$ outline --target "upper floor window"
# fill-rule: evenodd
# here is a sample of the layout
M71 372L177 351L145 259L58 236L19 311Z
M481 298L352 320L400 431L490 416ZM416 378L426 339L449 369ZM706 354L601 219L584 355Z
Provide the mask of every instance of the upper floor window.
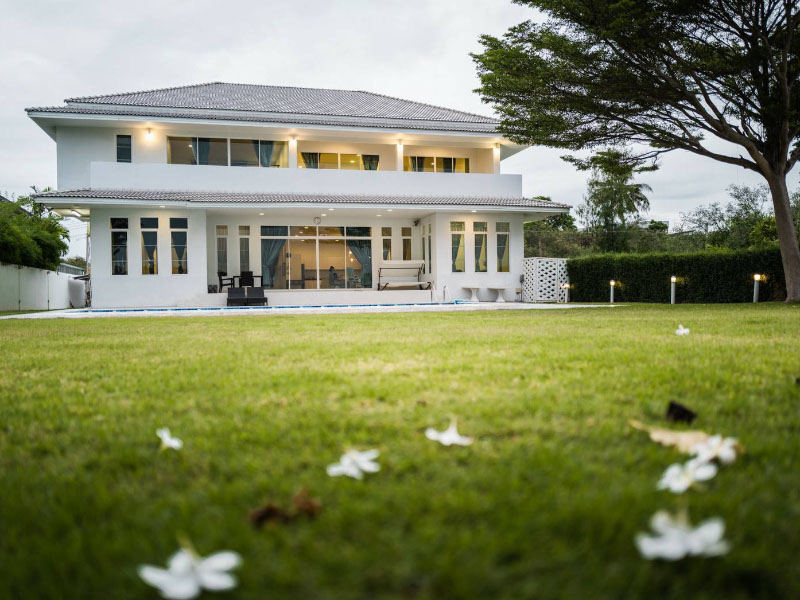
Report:
M321 169L364 170L379 170L380 155L356 154L344 154L312 152L299 152L298 168Z
M205 165L228 166L228 139L219 138L174 137L169 136L167 140L167 163L172 164Z
M230 166L242 166L282 168L288 167L288 146L286 141L248 140L230 139Z
M116 161L119 162L130 163L132 159L132 139L131 135L116 135Z
M414 172L432 172L455 173L469 173L469 158L441 157L410 156L404 156L404 170Z

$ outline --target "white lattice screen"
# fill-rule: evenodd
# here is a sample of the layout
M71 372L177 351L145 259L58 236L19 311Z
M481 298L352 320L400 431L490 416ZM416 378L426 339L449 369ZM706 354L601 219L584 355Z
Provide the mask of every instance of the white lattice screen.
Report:
M567 290L561 287L568 282L566 263L566 259L556 258L524 258L523 263L523 270L524 276L522 297L524 302L566 302Z

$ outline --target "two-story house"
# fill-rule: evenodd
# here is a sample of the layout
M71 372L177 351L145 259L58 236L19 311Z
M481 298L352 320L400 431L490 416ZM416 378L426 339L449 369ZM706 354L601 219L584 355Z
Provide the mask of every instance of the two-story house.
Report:
M221 281L253 271L272 304L346 304L414 302L441 298L446 285L448 298L469 298L474 287L484 301L496 298L489 287L501 287L508 300L521 285L524 223L567 211L567 206L523 198L521 175L500 174L501 160L523 149L500 136L492 118L367 92L217 83L68 99L65 106L26 109L28 114L57 144L57 191L40 195L39 200L64 215L79 217L89 222L93 307L196 306L224 305ZM377 270L388 260L423 260L423 280L432 284L433 292L416 289L378 290Z

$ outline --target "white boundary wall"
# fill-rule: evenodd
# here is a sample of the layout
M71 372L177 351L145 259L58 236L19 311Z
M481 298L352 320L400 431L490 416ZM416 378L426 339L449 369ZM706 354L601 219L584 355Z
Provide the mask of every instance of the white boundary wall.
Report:
M29 267L0 263L0 310L43 310L64 309L72 307L83 307L85 303L85 282L78 280L74 280L71 275Z

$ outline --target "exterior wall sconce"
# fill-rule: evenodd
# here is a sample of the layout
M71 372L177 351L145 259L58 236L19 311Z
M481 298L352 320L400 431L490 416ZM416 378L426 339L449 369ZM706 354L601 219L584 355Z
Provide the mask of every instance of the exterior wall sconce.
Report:
M154 136L152 129L148 128L145 136L147 141L152 141Z

